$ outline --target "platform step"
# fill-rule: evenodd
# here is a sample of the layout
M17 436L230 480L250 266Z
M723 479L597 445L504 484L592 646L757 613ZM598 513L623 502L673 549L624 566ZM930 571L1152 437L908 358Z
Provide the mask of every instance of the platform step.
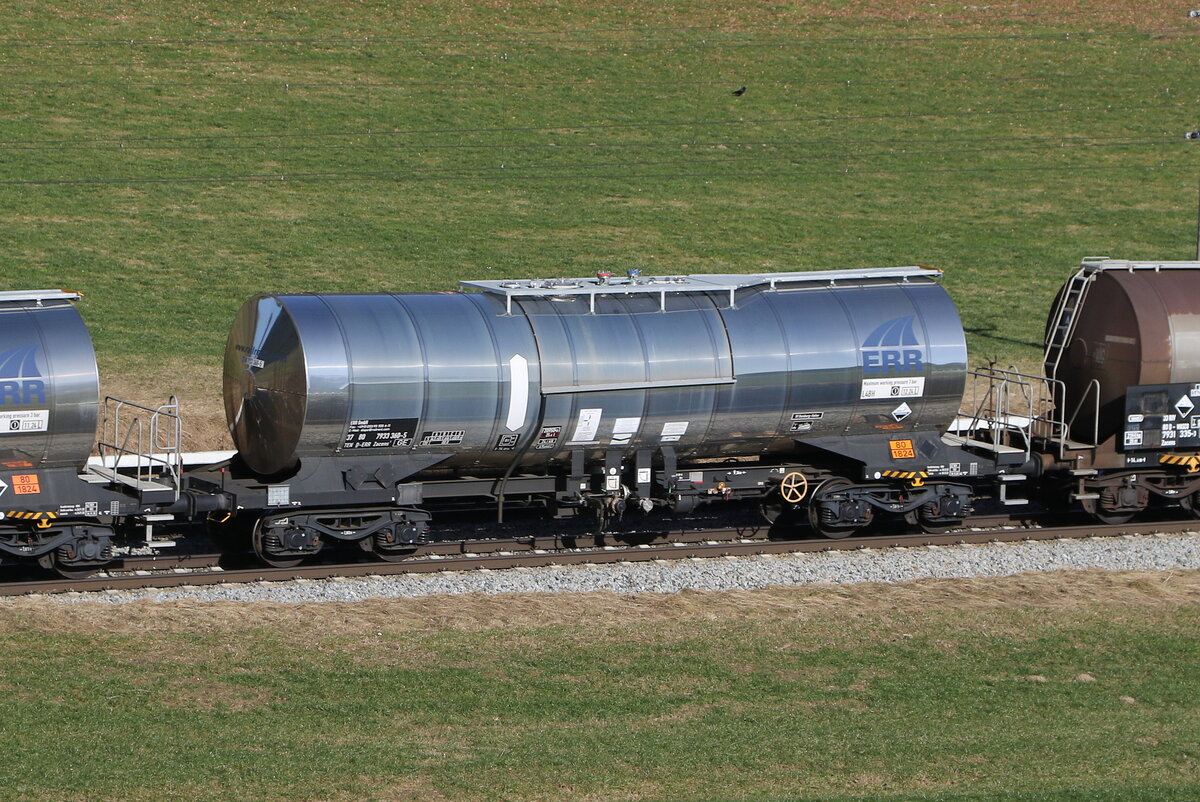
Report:
M88 465L83 476L85 481L92 482L110 482L122 485L142 495L151 494L168 493L174 495L176 490L173 486L147 480L143 480L120 473L115 469L102 466ZM89 474L96 478L88 478Z

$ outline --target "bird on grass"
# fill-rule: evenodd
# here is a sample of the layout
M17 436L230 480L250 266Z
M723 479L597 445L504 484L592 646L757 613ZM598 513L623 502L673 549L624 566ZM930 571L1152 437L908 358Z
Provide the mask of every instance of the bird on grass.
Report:
M747 90L747 86L742 86L742 87L732 92L732 95L739 97L745 94Z

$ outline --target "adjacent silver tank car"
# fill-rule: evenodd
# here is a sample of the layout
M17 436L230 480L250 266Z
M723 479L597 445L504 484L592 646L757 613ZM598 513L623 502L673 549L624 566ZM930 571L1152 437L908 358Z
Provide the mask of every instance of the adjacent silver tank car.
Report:
M671 448L680 459L784 453L809 438L888 432L943 430L958 412L966 376L966 347L959 315L933 270L914 267L770 274L462 282L467 292L431 294L263 295L246 302L235 318L225 354L224 391L229 428L244 461L262 476L287 471L306 458L345 455L446 454L441 465L480 474L565 461L582 449L590 460L615 452Z
M95 355L89 332L71 301L79 299L79 294L57 290L0 292L0 426L0 462L9 467L83 467L94 444L99 404L99 379Z

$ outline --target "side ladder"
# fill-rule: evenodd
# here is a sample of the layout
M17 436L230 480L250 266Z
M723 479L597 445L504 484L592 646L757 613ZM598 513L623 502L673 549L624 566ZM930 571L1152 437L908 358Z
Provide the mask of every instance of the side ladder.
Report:
M1095 274L1099 269L1099 263L1085 259L1080 268L1069 280L1055 308L1053 320L1048 329L1043 362L1046 378L1053 380L1057 378L1057 371L1063 354L1069 344L1077 322L1077 314L1084 302Z

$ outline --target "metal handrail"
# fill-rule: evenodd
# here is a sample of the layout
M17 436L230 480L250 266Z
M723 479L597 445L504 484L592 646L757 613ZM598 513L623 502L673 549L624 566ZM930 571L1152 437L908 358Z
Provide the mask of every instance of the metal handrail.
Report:
M1054 414L1065 406L1066 386L1062 380L1022 373L1014 368L1001 369L991 366L971 371L970 375L988 382L987 390L982 400L978 400L978 385L973 387L972 403L975 407L969 426L974 430L986 427L995 441L1006 437L1011 445L1013 438L1023 442L1026 458L1030 457L1034 439L1040 438L1057 445L1060 459L1065 457L1071 428L1090 401L1093 420L1092 442L1083 444L1092 447L1097 446L1099 425L1100 385L1098 380L1091 380L1070 416ZM1023 417L1024 424L1014 424L1014 417ZM1019 389L1019 401L1014 401L1014 388Z
M1033 391L1037 378L1020 373L1013 368L1003 369L991 366L973 371L969 375L988 380L988 388L982 400L977 398L978 384L972 386L972 402L974 409L970 426L972 430L986 428L991 438L1001 445L1010 445L1014 437L1018 438L1027 460L1032 451L1032 441L1026 428L1014 426L1011 421L1013 416L1014 394L1024 400L1026 427L1030 426L1035 417L1034 410L1037 400ZM1008 443L999 443L1004 438Z
M1093 429L1091 441L1088 445L1097 446L1099 439L1099 423L1100 393L1101 387L1098 379L1092 379L1089 383L1070 418L1066 420L1066 433L1069 433L1070 429L1082 410L1088 398L1094 394L1094 404L1092 408ZM1064 453L1060 450L1060 457ZM1064 400L1065 398L1065 387L1064 389Z
M115 473L120 456L135 456L134 477L138 482L148 482L166 475L171 478L177 500L180 492L180 480L182 469L182 428L178 398L173 394L165 405L150 407L109 396L105 396L105 410L102 436L97 445L103 467ZM127 411L132 415L131 419L122 420L122 413ZM143 439L148 421L149 436Z

